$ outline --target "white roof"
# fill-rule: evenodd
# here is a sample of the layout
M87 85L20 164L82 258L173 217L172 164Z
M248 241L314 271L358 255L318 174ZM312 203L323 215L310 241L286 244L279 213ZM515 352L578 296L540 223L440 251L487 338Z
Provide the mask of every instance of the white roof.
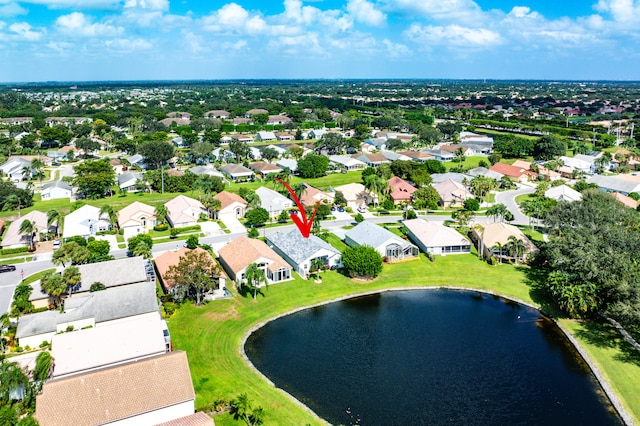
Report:
M166 349L161 320L159 313L154 315L133 317L120 322L67 333L53 335L52 341L52 354L55 360L54 377L58 377L78 373L119 363L143 358L152 355L164 353Z
M256 193L259 197L261 201L261 207L265 209L269 212L280 211L289 208L293 207L293 201L285 197L281 194L264 186L260 187L256 190Z
M407 228L419 241L419 243L426 247L468 246L470 245L469 240L453 229L442 224L428 221L424 219L412 219L403 221L403 223Z
M200 213L207 213L207 209L199 201L183 195L180 195L169 201L165 205L169 217L174 225L184 223L193 222L199 218Z
M358 166L366 167L366 164L358 159L343 155L332 155L330 156L329 157L330 161L336 163L344 165L345 167Z
M144 217L147 219L155 219L156 215L155 212L155 208L151 206L138 201L136 201L117 212L118 222L120 227L130 226L134 224L141 224L141 218Z
M545 197L559 201L566 201L570 202L582 200L582 194L566 185L560 185L562 186L554 187L549 189L544 193Z
M65 239L73 236L85 236L91 234L90 229L90 225L95 234L96 229L99 219L99 213L100 209L96 207L88 205L85 205L80 208L68 214L64 219L64 227L63 236Z

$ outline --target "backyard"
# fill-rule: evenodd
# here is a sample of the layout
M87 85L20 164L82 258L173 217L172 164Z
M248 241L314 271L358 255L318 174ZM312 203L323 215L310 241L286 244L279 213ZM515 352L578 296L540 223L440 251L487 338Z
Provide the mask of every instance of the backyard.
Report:
M548 305L532 284L535 277L527 267L508 265L491 266L479 261L473 254L438 257L432 264L421 254L418 261L393 265L385 265L382 275L371 281L364 282L350 279L336 272L325 272L321 284L303 280L296 276L296 280L262 288L264 296L257 299L243 298L233 291L234 297L198 307L185 304L168 320L175 348L187 351L197 397L195 406L199 408L220 399L229 400L246 391L253 404L265 408L265 424L324 424L321 420L290 400L288 396L265 381L259 374L248 367L239 350L243 339L250 329L268 320L304 306L309 306L363 293L403 287L419 287L450 286L479 289L543 308L548 314L557 314L553 307ZM616 391L636 422L640 419L640 359L609 326L577 322L561 319L561 324L573 334L600 368ZM215 417L216 425L237 424L229 414Z

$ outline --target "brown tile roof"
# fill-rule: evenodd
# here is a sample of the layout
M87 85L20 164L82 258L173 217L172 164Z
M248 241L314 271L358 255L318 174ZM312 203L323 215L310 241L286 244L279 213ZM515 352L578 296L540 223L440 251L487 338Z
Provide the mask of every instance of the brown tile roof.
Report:
M247 208L248 204L243 198L236 194L226 191L222 191L214 196L214 198L220 200L221 204L221 210L224 209L235 202L242 203Z
M417 189L406 181L396 176L395 176L390 179L387 182L392 191L390 195L392 201L407 201L411 199L411 196Z
M510 165L502 163L496 163L489 169L502 174L511 177L519 179L524 175L533 175L534 173L520 167L517 167Z
M175 251L171 250L167 251L155 259L156 268L164 284L165 288L172 288L176 283L165 278L165 276L169 270L170 266L177 265L186 252L191 251L191 249L183 247ZM199 247L194 250L206 253L211 259L211 263L215 263L215 261L208 252Z
M112 159L108 162L113 166L123 165L120 159L116 158Z
M305 206L311 206L315 205L319 201L328 200L332 203L335 197L309 185L303 182L306 188L300 197L300 202Z
M386 162L388 162L388 160L383 154L379 153L373 153L369 154L363 154L371 163Z
M235 274L262 257L274 261L267 267L270 271L274 272L281 268L285 268L290 269L290 267L280 256L263 241L249 238L245 236L241 236L232 241L219 250L219 255Z
M183 176L185 173L182 171L175 169L168 169L167 171L166 169L166 174L170 176Z
M614 192L610 195L615 199L626 207L636 209L639 203L635 200L618 192Z
M439 149L443 151L454 153L458 153L458 149L462 149L462 152L465 153L468 149L468 147L463 147L456 145L452 145L448 144L446 145L441 145Z
M51 380L44 384L42 393L37 396L35 417L42 426L94 425L114 422L193 400L195 396L186 353L181 350L149 358L66 378Z
M254 162L249 164L249 167L255 171L266 173L270 172L275 173L281 172L282 170L281 168L275 165L265 162Z
M399 152L399 154L405 155L411 158L418 159L426 159L433 158L433 156L427 153L426 153L419 151L401 151L403 152Z
M154 426L215 426L213 418L202 412L196 412L194 414L166 422L161 423Z

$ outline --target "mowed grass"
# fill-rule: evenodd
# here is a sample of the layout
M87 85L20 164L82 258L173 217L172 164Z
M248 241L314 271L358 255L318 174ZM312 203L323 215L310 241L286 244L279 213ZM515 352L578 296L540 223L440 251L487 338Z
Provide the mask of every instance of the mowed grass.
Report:
M474 168L479 167L480 160L486 162L484 163L490 164L486 156L470 156L465 158L466 159L462 163L458 162L451 161L443 162L443 166L444 165L447 171L460 166L468 170Z
M251 328L265 321L298 308L362 293L400 287L451 286L474 288L497 292L528 303L533 303L529 295L529 287L524 284L526 268L507 265L490 266L471 255L440 257L433 264L421 255L418 261L385 266L382 276L370 281L352 280L336 272L323 272L321 284L303 280L296 276L294 281L273 285L262 290L264 297L259 295L256 301L239 296L235 291L233 299L217 301L198 307L185 303L168 322L176 349L187 351L197 397L196 406L201 407L220 398L231 399L243 392L248 393L250 399L264 408L266 412L265 424L322 424L321 420L290 400L285 394L268 384L259 374L248 367L240 353L241 340ZM236 424L229 415L216 416L216 425Z

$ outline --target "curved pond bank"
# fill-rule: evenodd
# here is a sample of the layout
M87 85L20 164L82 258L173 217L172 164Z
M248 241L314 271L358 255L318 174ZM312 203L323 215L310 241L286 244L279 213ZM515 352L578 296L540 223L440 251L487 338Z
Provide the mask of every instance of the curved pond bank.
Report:
M253 327L243 338L241 352L246 361L254 367L244 351L245 347L256 364L280 386L304 401L323 417L334 423L353 424L359 415L363 424L446 423L446 418L459 423L550 423L556 423L564 415L568 420L583 419L586 424L620 424L621 420L605 408L606 401L586 366L554 325L533 307L519 301L505 303L508 299L492 293L465 288L465 292L453 292L431 287L412 288L379 290L327 301L310 307L299 308ZM631 418L625 414L611 390L602 384L627 424ZM548 411L551 417L533 420L530 415ZM447 324L454 328L439 330L436 326ZM406 413L410 416L400 421L397 413ZM375 400L374 392L381 394L380 400ZM597 407L593 413L583 407ZM309 395L310 391L319 391L320 395ZM269 322L269 327L255 332ZM315 346L323 340L325 346ZM277 366L286 366L279 372Z

